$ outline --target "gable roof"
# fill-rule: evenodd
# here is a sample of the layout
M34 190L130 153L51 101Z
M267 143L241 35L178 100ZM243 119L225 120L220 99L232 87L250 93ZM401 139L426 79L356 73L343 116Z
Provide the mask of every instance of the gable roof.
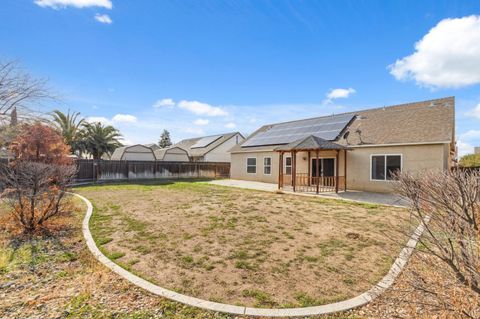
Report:
M148 144L142 144L145 146L150 148L154 151L160 149L160 146L158 144L154 143L150 143Z
M135 144L135 145L124 146L116 148L112 154L110 158L112 160L122 160L124 154L131 148L135 147L139 147L143 149L142 151L137 150L131 153L150 153L155 157L153 149L147 146L139 144Z
M274 150L303 150L322 149L335 150L346 149L346 146L341 145L324 139L313 135L298 140L294 142L289 143L289 144L278 147Z
M154 151L155 156L157 160L163 160L164 158L167 153L177 154L183 153L188 156L188 152L185 150L179 147L171 147L167 148L160 148ZM175 151L179 151L176 153L175 152Z
M204 156L207 153L225 142L237 134L242 135L238 132L232 132L230 133L220 134L216 135L200 137L197 138L185 139L171 146L171 148L178 147L182 149L187 151L188 155L192 157ZM204 147L193 147L196 143L202 139L206 139L212 137L212 138L218 136L219 138L208 144Z
M347 125L339 136L333 141L341 145L350 146L358 146L392 144L439 143L454 143L455 137L454 106L455 102L454 97L447 97L438 99L364 110L345 113L354 115L353 120ZM266 125L260 128L252 134L242 143L232 148L230 152L265 151L270 151L286 143L274 145L256 146L249 147L242 145L260 132L264 132L279 124L294 123L301 125L303 121L308 121L312 119L306 119L295 121ZM327 118L328 116L314 118L316 119Z

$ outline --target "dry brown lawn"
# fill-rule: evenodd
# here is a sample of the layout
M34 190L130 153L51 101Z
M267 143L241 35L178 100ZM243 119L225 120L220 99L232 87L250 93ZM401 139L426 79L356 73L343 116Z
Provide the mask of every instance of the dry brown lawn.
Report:
M97 243L109 257L125 268L163 287L208 300L256 307L284 307L316 305L347 299L367 290L385 275L398 254L405 239L399 230L406 224L408 212L403 209L377 205L350 203L340 201L228 188L199 182L172 182L163 184L126 184L86 187L76 190L91 200L96 209L90 226Z

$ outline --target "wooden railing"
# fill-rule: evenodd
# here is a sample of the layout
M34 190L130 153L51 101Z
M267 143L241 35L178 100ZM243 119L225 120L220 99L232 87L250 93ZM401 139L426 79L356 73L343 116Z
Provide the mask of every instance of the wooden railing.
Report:
M296 176L295 191L302 192L317 192L317 180L318 182L318 192L330 192L335 191L336 185L336 177L332 176L324 177L318 177L310 176L305 173L297 173ZM292 175L283 175L283 187L292 187ZM345 181L344 176L338 176L338 190L344 190Z

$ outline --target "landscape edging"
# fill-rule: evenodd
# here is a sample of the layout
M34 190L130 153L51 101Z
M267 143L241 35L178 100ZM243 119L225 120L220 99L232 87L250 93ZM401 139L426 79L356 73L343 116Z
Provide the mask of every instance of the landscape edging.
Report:
M246 307L213 302L181 294L158 286L140 277L133 274L115 263L104 255L96 245L89 228L89 222L93 212L93 205L88 199L81 195L74 193L72 194L83 200L87 206L87 211L83 220L82 226L82 230L87 246L96 259L114 272L135 285L159 296L182 303L186 305L212 311L232 314L237 315L279 317L292 317L322 315L345 311L365 305L377 297L392 285L407 263L420 237L424 230L424 224L422 223L418 226L386 275L372 288L366 292L350 299L325 305L297 308L285 308L279 309L257 308Z

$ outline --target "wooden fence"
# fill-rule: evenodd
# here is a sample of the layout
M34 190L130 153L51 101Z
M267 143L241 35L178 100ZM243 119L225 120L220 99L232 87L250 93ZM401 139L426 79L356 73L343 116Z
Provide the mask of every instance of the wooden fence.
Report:
M229 178L230 174L230 163L208 162L175 162L153 161L122 161L102 160L98 161L92 160L76 160L77 169L76 182L99 181L136 179L170 179L193 178ZM0 159L0 166L8 164L7 160Z
M77 160L78 171L76 181L91 181L100 180L104 181L111 180L144 179L170 179L193 178L228 178L230 175L230 163L202 162L175 162L153 161L123 161L103 160L99 161L89 160Z

